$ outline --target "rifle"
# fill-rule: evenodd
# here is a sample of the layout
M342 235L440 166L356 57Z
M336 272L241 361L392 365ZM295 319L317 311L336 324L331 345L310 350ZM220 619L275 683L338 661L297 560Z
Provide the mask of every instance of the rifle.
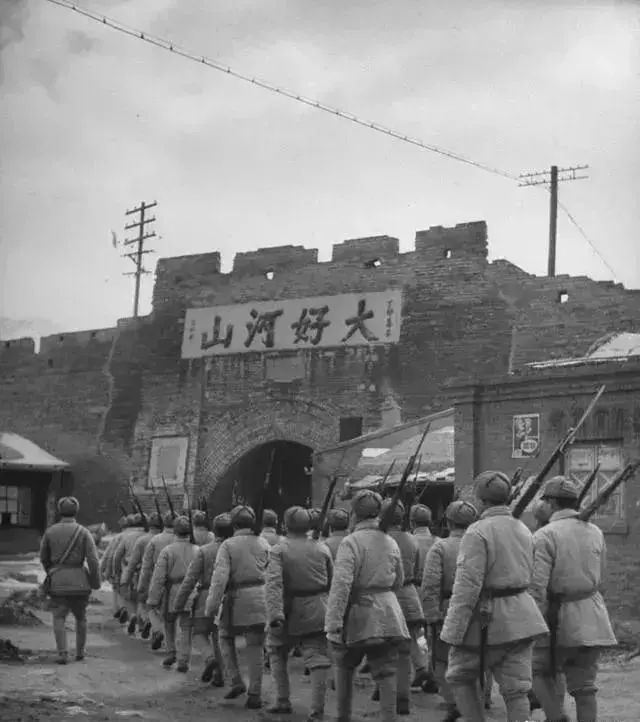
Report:
M426 426L415 452L410 458L406 465L397 489L395 491L390 504L386 510L379 523L379 529L386 533L392 522L395 510L405 485L412 470L419 452L430 429L431 421Z
M587 496L595 480L601 465L599 461L598 463L585 482L580 492L578 499L578 507L580 507Z
M156 511L161 520L162 520L162 514L157 495L155 489L155 487L152 482L151 487L151 489L154 500Z
M526 485L527 479L524 475L531 463L535 457L531 456L523 467L518 467L511 480L512 490L508 504L512 504L517 499ZM543 449L541 444L538 449L539 452Z
M134 502L136 508L142 519L144 529L145 533L149 531L149 527L148 520L134 491L130 479L128 485L130 494Z
M338 480L338 476L336 472L332 479L324 499L317 525L313 532L313 539L318 540L324 527L331 498Z
M417 483L422 457L420 454L416 465L416 469L411 489L408 490L407 495L402 525L402 531L408 531L410 524L410 519L411 507L415 500L417 488Z
M191 504L186 484L184 484L183 487L184 493L187 503L188 510L189 528L189 535L190 543L195 545L196 543L193 524Z
M528 487L518 499L511 513L515 518L519 518L533 499L541 487L547 475L561 455L563 455L567 447L573 443L576 434L582 426L587 418L592 412L601 396L604 392L606 386L602 385L577 423L575 427L570 428L555 449L541 470Z
M265 497L266 492L270 485L271 477L275 455L275 448L273 448L271 452L269 463L265 476L265 480L255 510L255 524L254 533L258 536L260 535L261 531Z
M210 528L210 519L207 502L205 497L202 497L201 503L202 509L205 515L205 517L207 528Z
M176 515L170 495L168 491L164 475L160 478L162 479L163 486L167 500L170 511L173 519L175 520Z
M381 494L384 495L387 479L388 479L395 464L396 459L393 459L382 480L379 486Z
M625 468L617 474L611 482L604 488L600 491L596 498L579 512L578 517L581 521L589 521L592 516L597 512L600 507L607 503L614 491L623 483L632 477L640 466L640 460L627 464Z

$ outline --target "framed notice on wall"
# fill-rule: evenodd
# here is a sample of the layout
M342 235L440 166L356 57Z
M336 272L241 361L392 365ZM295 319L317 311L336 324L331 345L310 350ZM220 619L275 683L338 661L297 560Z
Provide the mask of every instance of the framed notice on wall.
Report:
M188 446L188 437L174 437L157 437L152 440L149 468L148 487L163 487L163 477L167 486L174 485L182 486L184 483L186 467Z
M512 434L512 458L521 458L537 456L540 446L540 418L539 414L524 414L513 416Z

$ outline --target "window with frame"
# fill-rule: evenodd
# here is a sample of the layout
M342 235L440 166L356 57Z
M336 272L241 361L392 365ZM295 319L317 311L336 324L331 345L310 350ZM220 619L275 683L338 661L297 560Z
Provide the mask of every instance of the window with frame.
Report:
M15 526L28 526L30 522L31 494L30 488L10 485L0 485L0 523Z
M586 504L592 501L595 497L624 467L623 442L580 442L570 446L565 462L566 467L565 472L581 489L584 484L599 462L600 467L597 475L583 503ZM625 486L623 483L612 495L607 504L596 513L592 520L607 531L626 531L626 509Z

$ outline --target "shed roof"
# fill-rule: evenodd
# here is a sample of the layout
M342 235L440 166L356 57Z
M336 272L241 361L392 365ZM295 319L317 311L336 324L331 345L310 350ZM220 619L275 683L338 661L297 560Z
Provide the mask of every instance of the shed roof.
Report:
M70 465L58 459L24 437L8 432L0 432L0 469L26 470L52 471L66 468Z
M565 367L594 364L605 362L622 362L640 357L640 334L626 332L613 335L589 351L585 356L581 357L554 359L526 364L532 368L537 369Z

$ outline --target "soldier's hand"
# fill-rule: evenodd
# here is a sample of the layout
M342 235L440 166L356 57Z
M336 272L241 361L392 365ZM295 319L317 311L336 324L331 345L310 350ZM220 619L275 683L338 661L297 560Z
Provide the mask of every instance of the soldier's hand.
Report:
M284 625L284 620L282 619L276 619L270 622L270 628L276 631L281 630Z

